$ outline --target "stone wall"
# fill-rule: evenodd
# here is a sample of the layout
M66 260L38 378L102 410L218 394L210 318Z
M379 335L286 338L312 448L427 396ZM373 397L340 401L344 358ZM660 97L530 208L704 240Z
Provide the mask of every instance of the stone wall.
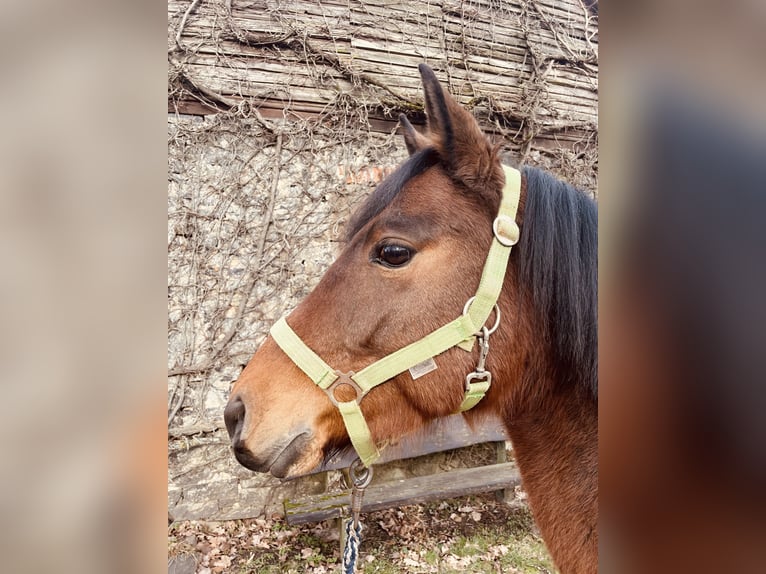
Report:
M170 118L169 245L169 326L170 396L169 493L176 517L234 517L272 506L274 479L264 479L239 466L229 452L222 416L230 387L273 323L310 291L334 258L343 226L352 208L407 154L391 135L362 132L341 143L331 139L332 131L323 126L309 133L291 123L265 125L238 117L194 118ZM280 495L315 483L306 479L280 489Z

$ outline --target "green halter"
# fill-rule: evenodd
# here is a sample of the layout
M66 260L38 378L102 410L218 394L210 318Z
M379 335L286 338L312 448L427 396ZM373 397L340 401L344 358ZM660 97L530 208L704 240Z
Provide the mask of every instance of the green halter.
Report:
M455 346L470 352L476 337L481 331L496 305L503 283L511 247L519 240L519 228L515 220L520 195L521 173L514 168L503 166L506 180L498 214L493 223L494 240L489 250L476 295L469 300L462 315L439 329L367 366L359 372L343 373L329 366L301 340L288 324L285 316L272 326L270 333L274 340L295 364L316 384L323 389L339 410L354 448L365 466L372 464L380 455L360 407L361 400L370 390L419 364L432 358ZM477 374L486 373L486 377L479 376L477 382L473 382L471 375L467 378L464 399L458 411L469 410L482 399L490 386L490 377L482 366ZM333 391L340 385L348 385L356 391L356 398L350 401L337 401Z

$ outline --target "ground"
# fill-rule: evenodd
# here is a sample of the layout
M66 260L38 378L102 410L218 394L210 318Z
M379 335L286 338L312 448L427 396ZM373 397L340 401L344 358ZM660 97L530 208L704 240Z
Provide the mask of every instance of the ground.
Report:
M375 512L363 516L364 531L358 572L396 574L403 572L420 573L474 572L479 573L552 573L556 571L535 526L528 508L522 503L511 505L497 501L493 493ZM290 527L279 514L266 518L220 522L174 522L169 529L169 574L260 573L301 573L322 574L339 571L338 529L333 521Z

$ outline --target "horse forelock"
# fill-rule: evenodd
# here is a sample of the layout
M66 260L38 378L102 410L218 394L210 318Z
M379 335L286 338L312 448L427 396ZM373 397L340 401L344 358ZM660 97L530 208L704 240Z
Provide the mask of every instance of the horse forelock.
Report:
M395 199L407 182L437 163L439 159L436 151L432 146L418 151L411 156L390 175L379 184L373 192L362 204L351 217L346 230L346 240L350 241L364 226L379 214Z
M595 201L573 187L538 169L525 167L523 172L527 182L527 193L519 245L520 283L530 296L542 327L544 337L553 354L555 370L558 380L583 385L597 398L597 209Z

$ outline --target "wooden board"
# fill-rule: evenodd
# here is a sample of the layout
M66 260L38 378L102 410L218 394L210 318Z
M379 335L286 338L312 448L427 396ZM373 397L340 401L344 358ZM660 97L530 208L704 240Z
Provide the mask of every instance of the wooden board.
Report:
M598 74L598 18L588 15L580 0L541 0L531 5L517 1L499 3L488 0L438 0L424 5L372 0L314 1L298 0L288 3L266 0L255 3L215 0L199 3L190 12L191 0L168 0L170 64L186 81L185 88L201 87L229 101L251 100L259 107L307 117L318 115L309 108L322 108L347 97L367 109L373 131L390 131L400 111L422 110L422 90L416 65L427 61L459 101L470 109L488 100L492 105L475 110L485 127L490 129L501 114L507 137L513 137L518 147L529 134L520 129L533 122L534 149L575 148L597 131ZM168 108L173 112L204 114L213 112L217 106L199 105L193 98L207 99L192 89L177 96Z
M514 462L505 463L457 470L426 476L392 481L380 484L371 484L365 492L362 507L364 513L393 507L426 502L512 488L520 483L520 476ZM350 504L350 490L335 494L322 494L284 503L286 517L289 524L300 524L337 518L345 514Z
M456 414L432 421L418 432L407 435L402 438L394 445L390 445L382 450L381 457L376 464L381 464L392 461L413 458L428 454L490 442L499 442L509 440L501 422L494 418L488 418L478 421L472 428L466 421L463 415ZM356 454L351 448L331 458L315 472L347 468L356 458Z

